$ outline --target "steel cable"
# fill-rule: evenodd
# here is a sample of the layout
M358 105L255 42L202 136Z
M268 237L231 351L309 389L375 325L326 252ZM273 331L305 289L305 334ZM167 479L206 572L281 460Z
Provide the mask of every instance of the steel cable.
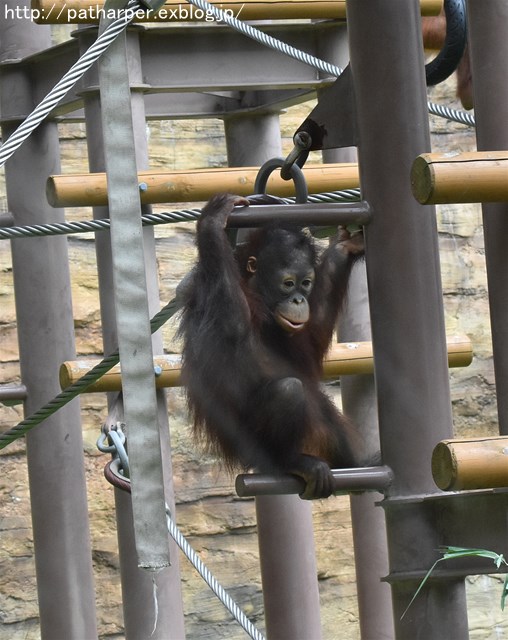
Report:
M265 640L264 635L254 626L236 603L220 584L199 557L180 531L172 519L170 511L166 504L167 527L171 536L182 551L210 588L222 603L246 632L253 640Z
M330 75L338 78L344 70L337 66L319 59L307 53L297 49L239 20L204 0L186 0L191 4L214 15L217 20L224 23L263 45L267 46ZM475 123L474 117L466 112L456 110L428 102L428 111L434 115L474 127Z
M18 238L60 235L93 232L106 230L110 229L110 220L106 218L96 220L29 225L0 228L0 239L14 239ZM199 208L176 211L146 214L141 217L143 226L154 226L162 224L170 224L180 222L192 222L198 219L201 211ZM360 189L349 189L340 191L308 195L308 203L345 202L356 201L360 199ZM279 198L287 204L294 204L295 197Z
M21 437L44 420L49 417L76 397L119 362L119 354L118 350L105 358L82 377L38 410L12 428L0 435L0 449L4 448L17 439ZM155 333L171 317L176 313L179 307L178 303L173 299L150 320L151 333Z
M119 16L97 39L61 79L39 104L31 114L25 119L0 148L0 169L7 161L47 116L72 87L79 80L131 21L133 16L133 10L142 6L137 0L129 0L124 10L119 12Z

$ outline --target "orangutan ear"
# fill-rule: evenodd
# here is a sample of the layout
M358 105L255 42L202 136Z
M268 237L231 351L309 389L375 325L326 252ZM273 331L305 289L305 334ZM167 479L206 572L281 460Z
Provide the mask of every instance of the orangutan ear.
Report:
M249 273L253 274L256 273L257 267L257 261L256 257L252 256L250 256L247 260L246 269Z

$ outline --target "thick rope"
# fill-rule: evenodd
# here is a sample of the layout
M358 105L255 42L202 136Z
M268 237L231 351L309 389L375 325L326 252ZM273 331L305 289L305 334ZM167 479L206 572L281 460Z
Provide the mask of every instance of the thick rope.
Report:
M142 7L137 0L129 0L124 10L119 13L119 17L107 28L46 96L36 108L11 135L0 148L0 169L7 161L25 141L73 86L79 80L131 21L133 17L133 10Z
M0 449L4 448L17 439L21 437L75 398L119 362L119 353L117 351L105 358L82 377L30 416L14 427L0 435ZM170 318L178 311L179 306L174 298L153 317L150 323L151 327L151 333L155 333Z

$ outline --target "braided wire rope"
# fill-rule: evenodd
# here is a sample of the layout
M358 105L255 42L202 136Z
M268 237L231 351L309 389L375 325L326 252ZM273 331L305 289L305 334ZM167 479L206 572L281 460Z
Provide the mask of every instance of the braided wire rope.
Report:
M0 435L0 449L4 448L27 433L76 397L119 362L119 351L115 352L105 358L77 381L56 396L46 404L12 428ZM179 310L179 305L174 298L151 319L150 326L151 333L154 333Z
M73 234L109 230L111 221L107 218L95 220L41 224L0 228L0 240L5 239ZM154 226L162 224L170 224L180 222L192 222L198 220L201 210L198 208L166 212L146 214L141 216L143 226ZM360 189L348 189L346 190L308 195L308 203L346 202L356 201L360 199ZM295 197L279 198L287 204L294 204Z
M473 127L475 127L475 116L465 111L459 111L446 106L440 105L430 102L428 102L428 111L433 115Z
M219 22L223 22L229 26L242 33L248 37L264 45L277 50L291 57L328 74L334 76L340 76L344 70L339 67L319 59L261 31L248 24L241 21L215 6L204 0L187 0L193 5L214 16Z
M186 0L191 4L214 15L217 20L224 23L259 43L269 47L328 74L332 76L339 77L344 70L337 66L319 59L261 31L252 26L241 21L211 4L206 0ZM460 111L428 102L428 111L434 115L474 127L475 123L474 117L466 112Z
M202 561L183 535L171 517L171 512L166 504L166 513L168 530L171 536L182 551L206 583L226 608L233 616L246 632L253 640L265 640L264 635L254 626L236 603L220 584L214 576Z
M87 71L131 21L133 17L133 10L142 6L137 0L129 0L125 8L119 12L118 16L69 70L39 104L10 136L0 148L0 169L7 161L25 141L73 86Z
M170 508L166 502L165 511L167 528L168 532L183 553L219 600L251 638L255 640L265 640L264 636L251 622L242 610L222 586L203 562L184 536L173 518ZM102 442L103 436L99 438L97 445L100 451L107 453L111 453L112 457L111 461L107 463L104 469L104 475L108 482L119 489L131 494L131 482L128 471L129 459L126 447L126 438L113 429L109 431L105 442L112 438L113 445L104 446Z

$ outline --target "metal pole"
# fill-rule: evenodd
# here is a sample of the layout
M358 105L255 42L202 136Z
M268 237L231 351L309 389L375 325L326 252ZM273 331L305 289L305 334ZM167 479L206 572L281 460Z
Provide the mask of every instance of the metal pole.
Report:
M137 566L130 496L115 488L115 497L123 602L125 634L129 640L143 640L148 637L164 640L180 640L185 637L179 565L179 551L175 543L170 540L170 554L172 566L157 574L158 622L155 633L151 636L155 614L152 576ZM112 290L112 268L109 235L97 233L95 238L99 277L102 326L105 353L109 353L116 348L116 320ZM96 89L84 91L85 114L90 171L104 171L104 161L99 97ZM168 417L165 392L161 389L158 393L158 421L160 426L162 454L166 464L164 471L166 499L173 515L175 513ZM153 229L144 228L144 237L146 261L145 266L149 298L150 311L152 315L160 309L158 289ZM139 92L132 92L132 111L135 128L137 161L139 170L147 167L148 161L143 95ZM130 74L132 83L141 83L141 70L137 30L128 33L131 58ZM85 87L97 87L98 81L95 68L87 74L84 83ZM156 333L153 337L153 354L163 353L161 335ZM95 31L79 30L84 50L89 44L89 35L95 37ZM107 217L107 207L96 207L94 211L94 218ZM116 394L108 394L110 407L114 405Z
M508 146L508 73L504 62L508 53L508 5L505 0L492 0L486 3L470 0L468 4L469 36L473 82L477 145L478 150L506 150ZM498 411L500 434L508 434L508 345L508 288L506 284L508 276L508 257L504 241L508 233L508 203L487 203L482 206L484 235L489 297Z
M82 436L78 401L72 401L26 437L41 634L42 639L64 638L72 640L97 637L94 588L87 506ZM75 355L70 279L68 265L67 242L64 237L12 240L12 251L21 375L28 394L25 404L25 413L30 414L59 393L58 372L61 362ZM50 174L60 170L58 131L55 122L46 122L39 127L5 166L9 208L18 225L64 221L63 211L49 207L45 197L45 181ZM0 22L0 59L4 62L39 52L51 45L49 27L36 26L29 19L9 18L8 10L20 10L20 0L9 0L4 4L5 14ZM8 64L0 70L1 88L2 135L4 142L17 124L6 119L27 115L33 107L30 77ZM24 10L29 11L29 2L21 2Z
M256 509L265 613L266 634L269 640L319 640L321 636L321 625L311 505L303 501L296 495L260 496L256 498ZM225 128L229 166L259 166L271 157L281 156L279 120L276 114L270 115L225 119Z
M390 586L380 580L388 573L388 556L384 510L375 505L382 499L382 494L371 492L350 494L350 499L360 631L362 640L393 640L394 632ZM368 460L380 450L375 382L373 375L341 376L341 396L344 413L353 421L363 438L365 455ZM347 302L339 319L338 335L340 341L349 342L371 340L370 314L365 262L355 264L350 277ZM344 29L344 34L335 41L331 52L320 52L323 59L332 60L342 68L348 64L347 34ZM322 153L324 163L357 162L357 153L355 147L336 149L325 149Z
M394 636L394 631L391 594L389 586L380 580L388 574L388 560L385 517L383 510L375 505L382 500L382 495L375 492L354 494L350 496L360 626L362 640L391 640ZM350 417L362 435L365 454L368 460L379 451L380 444L379 439L376 389L373 375L341 376L341 394L344 413ZM351 273L347 304L339 322L339 337L341 341L371 340L369 307L365 263L358 263Z
M468 638L464 582L430 583L421 598L417 598L407 616L399 619L418 583L401 580L400 572L425 572L435 559L440 537L437 523L426 519L419 502L410 496L437 493L431 474L431 453L436 443L452 434L452 422L435 215L425 212L412 196L409 178L411 165L416 156L430 148L423 52L418 0L375 0L359 2L349 0L347 4L351 59L357 109L360 172L363 195L374 210L372 223L366 228L367 263L381 443L384 463L393 469L395 477L385 499L396 638L418 639ZM414 353L426 354L420 367L414 367Z

